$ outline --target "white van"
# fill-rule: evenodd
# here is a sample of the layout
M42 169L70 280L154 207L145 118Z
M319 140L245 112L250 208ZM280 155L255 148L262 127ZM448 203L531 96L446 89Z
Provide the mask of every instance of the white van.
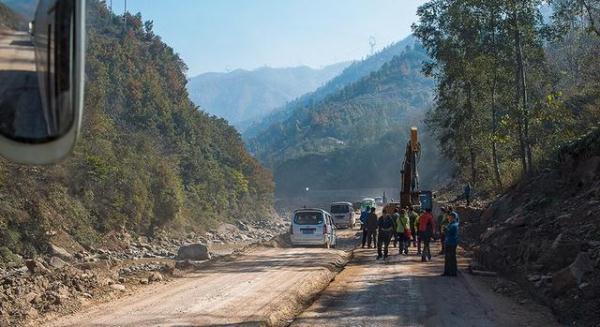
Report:
M356 219L353 204L349 202L332 202L330 208L330 212L333 217L333 220L336 227L353 228L356 223Z
M324 245L326 248L335 247L336 243L336 228L334 223L330 214L324 210L316 208L309 209L299 209L294 212L290 229L290 234L292 245Z

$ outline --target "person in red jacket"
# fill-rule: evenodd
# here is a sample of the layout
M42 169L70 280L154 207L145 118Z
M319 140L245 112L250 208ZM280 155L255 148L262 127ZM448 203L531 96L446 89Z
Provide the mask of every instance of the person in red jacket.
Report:
M424 213L421 214L418 221L418 230L420 241L423 242L423 250L421 253L421 261L424 262L431 259L430 240L433 235L434 227L434 221L433 216L430 209L426 209Z

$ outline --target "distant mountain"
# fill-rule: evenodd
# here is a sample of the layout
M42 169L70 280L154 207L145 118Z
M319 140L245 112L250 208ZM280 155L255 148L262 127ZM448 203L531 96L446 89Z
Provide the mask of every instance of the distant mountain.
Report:
M15 30L22 30L26 28L26 23L24 18L16 12L10 7L1 2L0 3L0 28L3 27Z
M412 35L385 48L373 55L359 61L355 61L340 74L313 92L305 94L291 102L265 116L250 122L245 122L246 127L241 134L245 140L251 139L259 134L268 128L273 124L281 122L288 118L294 110L317 102L370 74L381 68L385 63L390 61L395 56L399 55L405 51L407 47L412 47L415 43L417 39Z
M234 124L252 119L266 114L289 101L301 95L316 89L337 75L351 63L345 62L327 66L321 69L314 69L304 66L289 68L273 68L265 67L250 71L240 69L227 73L207 73L199 75L190 79L187 88L193 102L209 113L226 119Z
M18 14L28 21L33 20L37 4L37 1L10 0L0 0L0 4L2 4L9 8L14 12Z
M422 161L427 163L423 171L425 185L435 183L434 179L440 176L434 172L443 162L437 155L437 149L425 132L422 121L432 102L434 81L421 74L422 63L429 58L419 44L406 47L402 54L394 57L378 70L316 102L294 109L284 121L272 125L254 138L247 140L247 145L260 161L273 168L278 192L287 193L300 190L299 184L313 188L338 188L398 186L403 155L411 126L420 126L425 151Z

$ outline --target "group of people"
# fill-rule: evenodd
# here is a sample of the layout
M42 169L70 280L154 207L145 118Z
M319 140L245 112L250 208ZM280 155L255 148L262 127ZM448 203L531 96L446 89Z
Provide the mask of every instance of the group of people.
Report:
M420 212L409 206L405 208L384 209L381 216L377 216L375 207L368 207L362 211L360 218L362 229L362 247L377 248L377 260L388 259L389 247L393 240L393 247L398 247L400 255L409 255L409 246L416 247L422 262L431 261L430 241L440 239L441 243L440 255L445 255L445 261L444 276L457 276L456 248L458 244L459 223L458 214L450 207L443 207L435 221L430 208Z

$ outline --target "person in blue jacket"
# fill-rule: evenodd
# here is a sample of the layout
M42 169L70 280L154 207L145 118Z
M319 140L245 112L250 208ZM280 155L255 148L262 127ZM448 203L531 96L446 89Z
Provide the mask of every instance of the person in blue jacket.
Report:
M359 220L361 224L362 233L362 248L364 248L367 240L367 234L366 224L368 216L370 212L370 207L367 206L363 212L362 210Z
M448 216L449 223L446 230L445 239L445 259L444 272L441 276L457 276L457 266L456 251L459 239L459 229L458 216L455 212L451 212Z

